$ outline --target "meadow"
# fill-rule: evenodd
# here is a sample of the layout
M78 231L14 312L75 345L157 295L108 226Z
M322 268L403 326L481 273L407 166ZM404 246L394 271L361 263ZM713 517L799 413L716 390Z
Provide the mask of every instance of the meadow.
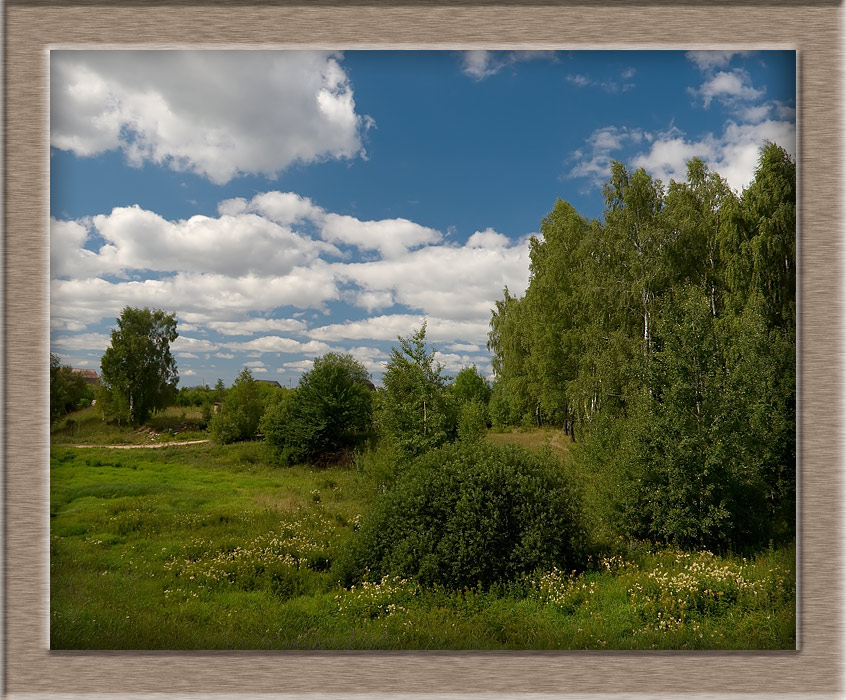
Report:
M623 539L610 540L583 572L542 570L493 587L449 590L395 577L342 588L335 565L391 478L390 455L375 450L358 454L351 467L272 467L263 442L164 446L158 449L112 450L101 446L116 441L136 444L205 436L179 408L163 413L155 435L105 425L90 408L53 428L50 473L50 636L52 649L794 649L796 641L795 548L791 543L746 556L679 549ZM519 442L528 449L552 451L561 458L561 469L574 469L568 455L579 447L561 440L554 430L489 432L489 442ZM601 476L579 473L588 510L601 526Z

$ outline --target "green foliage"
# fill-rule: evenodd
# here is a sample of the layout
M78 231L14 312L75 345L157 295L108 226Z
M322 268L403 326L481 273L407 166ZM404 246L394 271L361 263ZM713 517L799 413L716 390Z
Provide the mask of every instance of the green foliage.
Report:
M125 307L117 320L118 328L111 332L111 343L101 359L101 382L110 395L109 408L119 420L127 420L135 425L142 424L151 413L169 405L175 397L178 378L175 360L170 351L170 344L178 337L175 315L156 310Z
M280 462L287 465L303 462L322 463L339 460L345 453L361 443L371 431L372 405L372 392L369 376L362 364L350 356L331 353L315 360L313 369L303 374L297 389L269 408L261 422L261 428L267 442Z
M573 436L576 426L586 439L578 460L617 475L612 509L619 516L614 529L684 546L756 547L773 538L790 538L795 528L795 164L783 149L768 143L762 150L754 181L739 197L698 159L688 163L687 182L671 182L667 188L641 170L632 173L616 162L604 191L606 208L602 220L587 222L561 200L541 223L543 238L531 241L530 284L523 299L512 297L507 290L493 312L489 339L496 376L489 408L494 425L557 424Z
M222 444L254 439L258 433L260 421L265 410L265 405L269 391L261 387L253 378L249 368L244 368L229 391L217 414L212 417L208 428L214 440Z
M453 395L460 406L469 401L475 401L487 406L491 396L491 387L489 382L479 371L475 365L471 367L464 367L455 377L451 386Z
M409 466L369 515L355 539L342 573L348 582L363 578L376 581L384 575L410 576L425 586L435 584L455 588L505 581L540 567L580 568L585 560L585 536L582 529L579 498L557 460L512 446L500 448L482 443L457 443L426 453Z
M267 464L263 444L254 442L223 446L210 444L152 450L78 449L53 445L50 462L50 646L54 649L304 649L794 649L796 641L795 548L788 545L747 558L621 542L618 548L588 563L584 572L548 567L491 588L445 589L390 575L341 589L332 565L354 536L359 514L369 511L372 483L367 470L293 468L281 471ZM317 504L311 494L315 489L323 495ZM91 408L92 423L103 425Z
M51 353L50 358L50 417L52 422L62 417L73 411L90 404L95 395L95 389L85 381L81 374L73 372L70 366L61 364L61 358L57 355Z
M400 347L393 347L383 378L384 390L380 398L378 421L385 435L407 454L416 455L437 447L456 438L457 414L454 400L442 375L442 366L434 362L434 350L428 350L426 343L426 322L419 330L407 338L399 337Z
M185 407L194 406L202 406L205 404L210 404L217 400L215 392L207 386L197 386L195 387L182 387L180 388L175 401L176 405Z
M486 404L476 400L470 400L461 405L459 413L459 418L458 435L461 440L469 442L482 440L486 435L488 423L488 413Z

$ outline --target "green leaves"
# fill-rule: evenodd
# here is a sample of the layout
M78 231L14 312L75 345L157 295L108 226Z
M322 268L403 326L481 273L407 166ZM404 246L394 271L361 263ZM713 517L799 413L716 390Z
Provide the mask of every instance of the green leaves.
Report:
M101 377L103 384L111 399L110 403L117 412L118 417L137 425L143 423L151 412L165 407L175 398L178 379L176 363L170 351L170 344L178 337L175 314L166 314L160 310L141 309L125 307L117 320L118 328L111 332L111 344L101 359Z
M373 405L373 388L366 370L363 365L350 356L331 353L315 360L313 369L302 376L298 388L270 407L261 423L266 442L271 447L279 461L289 465L301 462L322 463L340 458L343 452L360 444L370 434Z
M604 191L606 207L602 221L584 221L571 206L559 200L541 223L542 238L531 242L530 284L523 299L506 293L493 312L489 340L496 376L490 414L499 423L552 422L566 429L576 421L588 438L580 454L596 468L613 470L621 480L619 529L681 545L750 546L793 531L795 491L795 164L781 148L769 143L762 150L755 179L739 197L698 159L688 163L688 182L671 182L667 188L641 170L632 173L616 162Z
M434 350L428 350L426 342L426 322L417 332L406 338L399 337L400 348L393 347L383 378L384 390L380 398L379 423L386 435L407 455L417 455L446 443L455 437L457 419L455 403L442 374L442 367L434 362Z
M408 467L363 524L344 565L347 583L363 577L375 580L386 574L411 577L425 585L435 584L453 588L506 581L541 567L579 568L584 564L585 538L581 522L580 501L556 460L515 447L498 448L484 443L457 443L423 454Z

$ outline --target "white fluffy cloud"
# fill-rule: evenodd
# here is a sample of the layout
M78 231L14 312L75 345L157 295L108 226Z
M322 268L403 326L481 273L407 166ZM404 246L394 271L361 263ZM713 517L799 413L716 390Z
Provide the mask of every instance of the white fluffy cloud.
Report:
M119 275L131 270L145 270L159 272L176 270L201 273L216 273L237 276L249 274L287 274L296 266L308 265L322 253L338 256L339 252L334 246L298 234L288 228L255 214L222 215L218 218L195 216L187 220L172 222L151 211L136 206L115 208L110 214L97 215L83 221L51 221L51 260L53 277L74 276ZM87 240L96 234L106 241L96 252L83 248Z
M764 96L764 90L757 89L752 85L748 73L740 68L729 72L719 71L705 81L698 90L692 90L693 94L697 94L702 98L704 107L708 108L714 99L718 99L725 103L733 103L737 101L754 101Z
M613 153L628 145L652 141L652 135L640 129L631 129L624 127L609 126L597 129L587 139L587 148L575 151L571 156L576 162L569 172L569 177L580 178L589 178L598 185L604 182L611 173L611 162L614 158Z
M698 140L690 140L676 130L656 137L649 151L635 156L632 160L633 167L642 167L665 183L672 179L682 181L686 179L686 163L693 157L701 158L711 169L720 173L734 190L739 191L750 183L754 176L762 146L765 141L771 141L781 146L790 154L795 156L796 144L795 124L787 121L766 120L759 123L739 124L733 121L728 122L722 134L717 137L710 135Z
M335 264L333 267L340 280L355 284L354 303L370 310L375 308L374 299L383 295L385 299L439 318L461 320L489 320L493 300L500 297L505 286L522 293L528 283L528 238L513 243L506 237L489 229L472 235L464 246L428 246L399 257L361 263Z
M528 283L529 237L514 241L490 228L473 233L463 245L447 242L440 232L405 219L364 221L330 212L293 193L266 192L249 199L231 199L220 203L217 217L194 217L185 221L172 221L134 205L76 221L53 220L51 300L55 347L67 350L101 350L108 346L108 335L83 332L89 327L113 321L125 306L163 308L178 315L180 335L171 348L187 366L214 358L227 360L277 354L282 368L294 369L290 355L313 357L333 351L353 353L374 374L382 371L387 355L373 345L408 335L427 318L429 341L451 344L443 358L448 367L465 360L483 364L479 353L486 342L491 308L505 286L521 294ZM319 321L333 303L344 303L383 315L345 323ZM369 255L350 262L351 248ZM333 345L353 341L351 350ZM309 311L307 315L292 313L290 307Z
M175 311L179 318L194 324L228 320L282 306L313 308L338 297L334 276L327 265L319 262L308 268L296 268L284 276L257 276L231 277L215 274L179 273L166 278L113 282L100 278L53 280L51 284L51 314L60 328L70 328L67 324L94 324L111 317L116 318L125 306L162 308Z
M686 180L687 162L695 157L702 159L710 169L717 171L738 192L754 178L761 147L765 141L775 142L795 157L796 150L796 131L791 108L774 101L748 108L745 112L746 120L726 121L722 134L708 133L694 139L675 127L663 133L647 133L637 129L611 126L595 130L587 141L587 148L576 151L572 156L576 163L569 172L570 177L590 178L597 186L606 181L610 174L611 160L627 160L635 168L642 168L666 184L671 178L680 181ZM622 151L633 148L634 154L624 158ZM777 118L766 118L775 112Z
M341 54L322 51L52 51L51 56L51 145L85 157L120 148L132 164L150 161L180 171L194 172L220 185L245 172L273 176L295 162L309 162L329 158L351 159L363 154L361 135L371 120L356 113L352 87L341 63Z
M328 241L355 246L361 250L375 250L385 257L395 258L420 245L437 243L442 239L441 234L433 229L419 225L406 219L399 219L372 221L362 221L350 216L345 216L329 213L322 218L321 235Z
M369 340L396 341L399 336L405 337L420 328L423 322L427 323L427 340L438 343L462 340L477 344L486 343L489 326L488 320L461 321L421 315L399 313L372 317L362 320L328 325L315 328L307 332L310 337L320 340L334 342L345 340Z

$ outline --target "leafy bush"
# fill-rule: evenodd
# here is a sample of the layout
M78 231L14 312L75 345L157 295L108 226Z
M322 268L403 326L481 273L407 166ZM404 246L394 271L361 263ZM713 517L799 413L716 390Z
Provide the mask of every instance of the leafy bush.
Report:
M272 448L278 460L285 464L293 464L302 462L323 463L339 459L343 453L361 443L370 431L372 410L372 391L367 370L350 356L331 353L315 360L313 369L303 375L297 389L269 408L260 425L268 445Z
M360 579L376 581L385 575L409 577L424 585L434 584L454 588L506 581L541 567L570 570L582 567L585 554L585 535L581 524L580 499L566 477L559 462L546 455L532 453L515 446L497 447L483 443L455 443L419 457L400 475L393 489L385 494L364 523L338 570L345 584Z
M253 378L249 369L245 367L239 375L220 408L219 413L213 416L209 425L209 430L214 440L222 444L227 444L237 441L254 439L258 431L260 421L265 409L265 393L259 387Z
M459 416L459 424L458 431L460 439L466 441L477 441L483 439L487 431L488 415L487 406L477 400L470 400L463 404L460 409Z
M491 387L489 383L475 366L469 367L464 367L456 376L452 385L452 391L459 404L464 404L469 401L477 401L485 405L487 405L491 397Z

